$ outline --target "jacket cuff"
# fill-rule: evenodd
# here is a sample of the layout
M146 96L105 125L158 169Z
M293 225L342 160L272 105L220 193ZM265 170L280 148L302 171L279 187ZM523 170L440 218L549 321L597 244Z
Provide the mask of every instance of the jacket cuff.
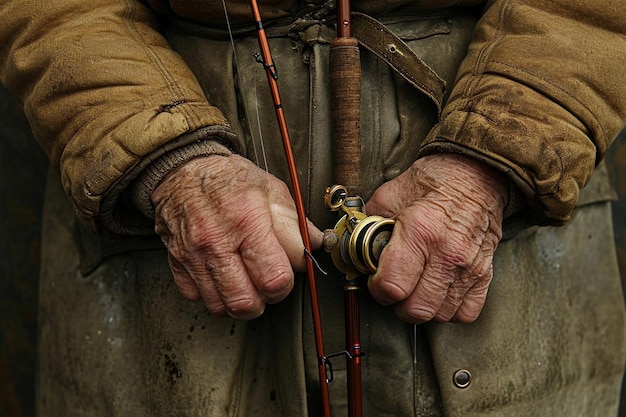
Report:
M466 146L456 143L444 141L433 141L422 145L419 152L418 157L422 157L428 155L438 153L455 153L470 157L477 160L506 175L506 179L508 188L508 194L505 206L503 212L503 219L506 220L527 209L530 223L541 224L545 222L539 213L541 205L539 201L535 198L535 193L532 187L512 169L508 165Z
M166 175L186 162L194 158L216 154L229 155L233 153L238 153L239 149L236 135L228 125L212 125L192 132L181 135L165 145L142 157L133 168L126 172L102 198L99 213L96 219L97 224L101 232L113 235L130 235L139 236L154 235L153 209L150 202L150 196L152 191Z
M229 148L215 140L210 139L192 143L184 147L176 149L165 154L155 160L141 172L137 178L130 184L127 191L129 200L142 214L151 219L155 218L155 210L151 200L152 193L166 176L191 159L213 155L229 156L233 153Z

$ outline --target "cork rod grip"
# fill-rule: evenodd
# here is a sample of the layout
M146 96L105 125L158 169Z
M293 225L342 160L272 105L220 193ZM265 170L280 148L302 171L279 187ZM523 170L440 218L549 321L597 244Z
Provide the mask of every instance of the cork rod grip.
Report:
M351 194L359 194L362 180L360 122L360 81L361 71L358 42L354 37L335 38L330 44L330 67L331 115L333 142L334 182L345 185Z

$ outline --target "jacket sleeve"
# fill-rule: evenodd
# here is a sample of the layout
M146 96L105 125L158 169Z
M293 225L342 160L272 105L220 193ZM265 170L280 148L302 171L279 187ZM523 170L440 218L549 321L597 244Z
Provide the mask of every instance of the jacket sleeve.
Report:
M73 203L80 220L92 229L117 233L139 233L154 228L143 216L125 213L123 192L136 176L152 161L180 148L188 148L196 155L203 152L203 143L210 143L207 153L219 148L225 154L237 148L236 140L223 115L208 103L197 81L179 56L169 48L167 41L159 34L155 20L148 9L135 0L95 0L86 2L77 0L4 0L0 10L0 80L23 102L25 112L36 138L53 163L60 167L63 186ZM180 157L191 152L178 153Z
M479 23L441 119L420 147L420 156L437 152L458 152L475 157L504 172L526 197L537 222L557 225L566 222L578 200L580 190L588 181L596 164L600 162L608 146L622 128L626 119L626 72L623 67L626 57L626 9L622 0L495 0L489 2Z

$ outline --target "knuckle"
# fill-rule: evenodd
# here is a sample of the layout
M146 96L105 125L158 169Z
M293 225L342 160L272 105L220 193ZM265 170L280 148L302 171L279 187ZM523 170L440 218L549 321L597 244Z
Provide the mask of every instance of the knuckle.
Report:
M269 276L258 283L258 290L272 298L273 295L281 296L289 292L293 286L293 272L284 268L281 268L277 271L266 276Z
M250 297L245 297L234 300L228 301L225 307L228 313L228 315L236 319L244 319L246 320L255 318L259 316L263 313L264 309L264 304L258 302L254 298Z
M471 286L486 287L489 283L493 275L493 265L490 259L486 259L471 267L467 269L465 273L460 276L460 280L464 286Z
M493 275L493 264L490 258L481 263L478 267L476 274L478 277L487 282L489 282Z

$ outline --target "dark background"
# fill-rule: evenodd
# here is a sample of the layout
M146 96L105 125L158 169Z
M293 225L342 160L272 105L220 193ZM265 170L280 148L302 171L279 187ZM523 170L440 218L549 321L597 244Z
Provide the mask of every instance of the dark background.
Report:
M0 87L0 417L31 417L35 416L34 401L36 359L37 285L40 245L40 222L43 193L47 168L47 158L37 146L29 131L27 123L18 103ZM614 203L615 238L618 249L618 256L623 283L626 288L626 130L620 136L610 149L606 158L614 185L619 195L619 200ZM620 417L626 417L626 401L623 401Z

